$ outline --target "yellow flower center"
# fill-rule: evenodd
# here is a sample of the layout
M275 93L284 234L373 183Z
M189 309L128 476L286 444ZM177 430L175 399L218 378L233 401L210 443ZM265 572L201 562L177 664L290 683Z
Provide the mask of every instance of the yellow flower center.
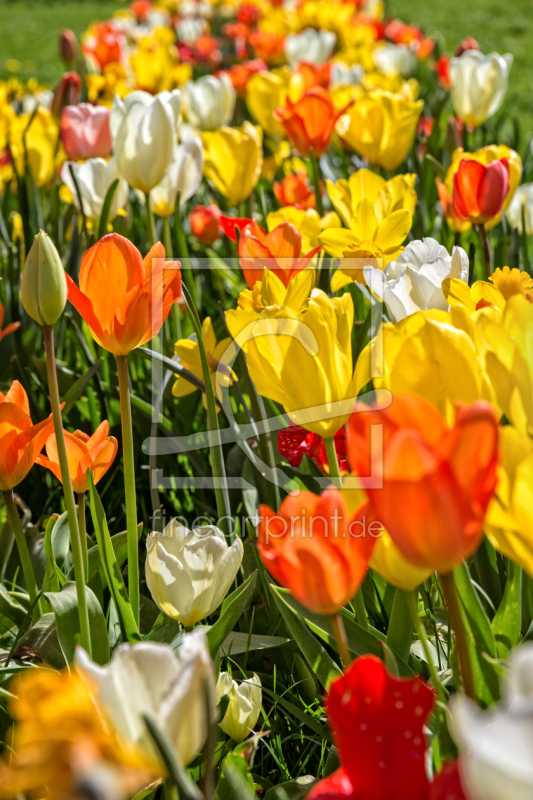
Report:
M506 301L515 294L524 294L533 289L533 280L526 272L522 272L516 268L511 269L506 265L501 269L496 269L490 279L494 285L501 293Z

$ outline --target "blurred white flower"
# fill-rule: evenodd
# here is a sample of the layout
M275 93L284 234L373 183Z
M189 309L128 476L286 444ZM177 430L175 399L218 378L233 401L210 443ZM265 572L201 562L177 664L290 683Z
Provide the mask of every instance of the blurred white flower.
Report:
M233 544L229 547L221 530L214 526L203 526L190 531L173 519L165 528L163 533L153 532L147 538L146 578L148 587L154 601L161 611L188 627L211 614L222 602L234 580L243 558L243 547L241 539L237 536Z
M187 119L191 126L199 131L214 131L229 124L233 116L236 99L236 93L230 78L225 72L218 77L209 74L195 81L189 81L183 86L184 104L184 109Z
M216 700L218 704L223 696L229 696L229 701L225 715L219 724L222 730L235 741L239 743L246 739L253 730L259 717L262 701L262 687L260 678L254 673L253 678L244 680L240 684L236 681L226 672L221 672L216 687Z
M210 706L214 708L216 692L212 662L209 654L205 632L195 631L184 636L177 655L169 645L155 642L143 642L132 645L123 643L115 650L109 664L102 666L95 664L81 647L76 648L75 663L77 669L90 683L110 722L123 738L154 756L155 749L143 718L145 715L151 717L168 739L183 765L189 764L206 741L209 725L216 720L208 718L206 691L211 698Z
M54 92L48 89L45 89L33 94L28 93L23 96L22 105L22 112L25 114L30 114L40 105L49 110L54 96Z
M101 158L93 158L81 163L68 161L63 164L60 175L62 181L68 188L72 194L75 208L80 211L78 196L69 168L71 165L78 184L83 205L83 212L87 218L93 221L99 221L107 193L111 185L118 177L114 156L108 162ZM128 200L128 184L120 178L111 205L108 220L112 220L120 209L124 208Z
M396 45L392 43L386 43L382 46L376 47L373 52L373 59L377 69L387 76L391 77L395 77L399 75L403 77L410 77L416 66L417 58L414 52L406 45Z
M185 44L192 46L195 44L199 37L205 33L207 29L207 24L204 19L196 17L185 17L179 21L176 27L176 31L179 41Z
M364 77L364 70L362 66L357 64L350 67L343 62L339 61L332 61L330 83L331 88L338 86L359 85L362 81Z
M512 228L517 228L521 235L523 232L523 216L524 214L526 233L529 236L533 235L533 183L525 184L518 187L508 208L505 212L507 218Z
M454 247L451 257L446 248L431 238L410 242L395 262L389 262L383 271L376 267L364 266L363 273L367 284L377 296L385 302L391 321L395 323L420 310L434 309L449 310L449 305L442 290L442 281L448 278L456 278L464 281L468 281L469 263L467 253L460 247Z
M467 50L459 57L451 59L450 65L451 91L451 97L456 115L466 123L476 126L480 125L493 115L501 106L507 91L509 71L514 60L511 54L501 55L494 53L486 56L475 50Z
M336 34L330 31L307 28L300 33L288 35L285 40L285 54L289 65L293 68L300 61L304 61L318 65L322 64L328 60L333 52L336 41Z
M168 216L174 212L177 195L180 192L180 205L182 205L195 194L202 180L203 162L203 151L201 139L197 137L193 137L178 145L175 159L167 171L163 179L150 193L150 206L154 213L163 217Z

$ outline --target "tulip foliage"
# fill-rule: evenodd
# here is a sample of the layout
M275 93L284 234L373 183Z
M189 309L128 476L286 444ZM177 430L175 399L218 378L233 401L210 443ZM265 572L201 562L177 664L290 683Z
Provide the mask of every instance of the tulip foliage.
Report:
M533 171L518 124L510 125L505 100L513 56L483 53L470 37L449 56L419 28L385 16L382 3L371 0L190 2L136 0L77 37L65 29L58 44L66 73L53 91L35 82L0 81L0 681L2 688L0 798L250 800L509 800L533 795L529 726L532 714L533 538Z

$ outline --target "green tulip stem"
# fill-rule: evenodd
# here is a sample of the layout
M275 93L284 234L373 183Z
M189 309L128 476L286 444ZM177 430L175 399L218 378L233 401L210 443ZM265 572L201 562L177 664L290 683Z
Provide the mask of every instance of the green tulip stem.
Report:
M482 246L483 252L485 276L485 280L487 281L492 273L491 256L491 250L490 245L487 234L484 224L480 224L478 227L479 234Z
M86 496L85 492L78 493L78 519L82 556L85 580L87 584L89 580L88 548L87 545L86 518Z
M178 249L175 255L181 262L181 267L182 275L195 305L198 303L198 292L195 278L191 267L188 246L182 223L182 214L180 194L178 192L176 200L174 212L174 246ZM166 253L167 257L170 257L170 253Z
M145 194L146 211L146 215L147 233L149 246L152 247L156 241L155 226L153 213L150 204L150 199L149 192Z
M35 575L27 543L24 534L20 518L14 501L13 490L4 490L3 496L9 519L10 520L18 550L26 585L33 608L33 619L36 622L42 614L41 601L36 602L39 593Z
M116 355L119 387L122 433L126 512L128 575L128 583L129 599L137 625L139 625L140 603L137 522L137 511L134 458L132 420L127 355Z
M336 488L342 489L342 480L339 468L334 437L328 437L324 439L327 458L331 479Z
M316 209L321 218L324 216L324 210L321 191L321 182L320 165L312 148L310 151L310 157L312 166L313 178L313 182L315 190Z
M418 592L414 590L405 593L410 613L418 638L421 642L431 679L437 693L439 699L442 703L446 703L446 693L439 679L430 651L425 629L420 618L418 610Z
M348 667L352 660L350 656L345 628L341 615L339 613L330 615L330 621L335 637L339 654L340 655L342 664L344 668Z
M446 574L439 573L439 578L448 612L448 622L455 635L455 645L460 668L464 692L472 700L476 701L476 696L470 659L468 648L467 636L462 617L457 595L453 573L444 573Z
M87 603L85 589L85 576L82 546L74 496L66 449L61 412L54 347L53 326L43 326L48 382L56 442L62 479L64 499L67 513L74 568L81 638L81 644L91 658L92 652Z

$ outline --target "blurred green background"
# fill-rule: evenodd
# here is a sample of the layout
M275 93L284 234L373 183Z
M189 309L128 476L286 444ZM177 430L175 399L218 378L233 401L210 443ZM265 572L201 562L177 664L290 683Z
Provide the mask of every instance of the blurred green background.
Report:
M519 115L522 127L521 138L524 142L530 137L533 127L533 33L532 0L469 0L445 0L439 3L429 3L425 0L387 0L388 12L406 21L423 27L428 34L439 36L444 50L451 53L462 39L469 35L477 39L483 52L511 52L514 58L506 110L511 115ZM54 85L61 73L61 66L57 54L57 38L62 28L70 27L79 35L92 22L102 20L127 3L113 0L22 0L0 1L0 79L15 74L22 78L35 75L43 82Z

